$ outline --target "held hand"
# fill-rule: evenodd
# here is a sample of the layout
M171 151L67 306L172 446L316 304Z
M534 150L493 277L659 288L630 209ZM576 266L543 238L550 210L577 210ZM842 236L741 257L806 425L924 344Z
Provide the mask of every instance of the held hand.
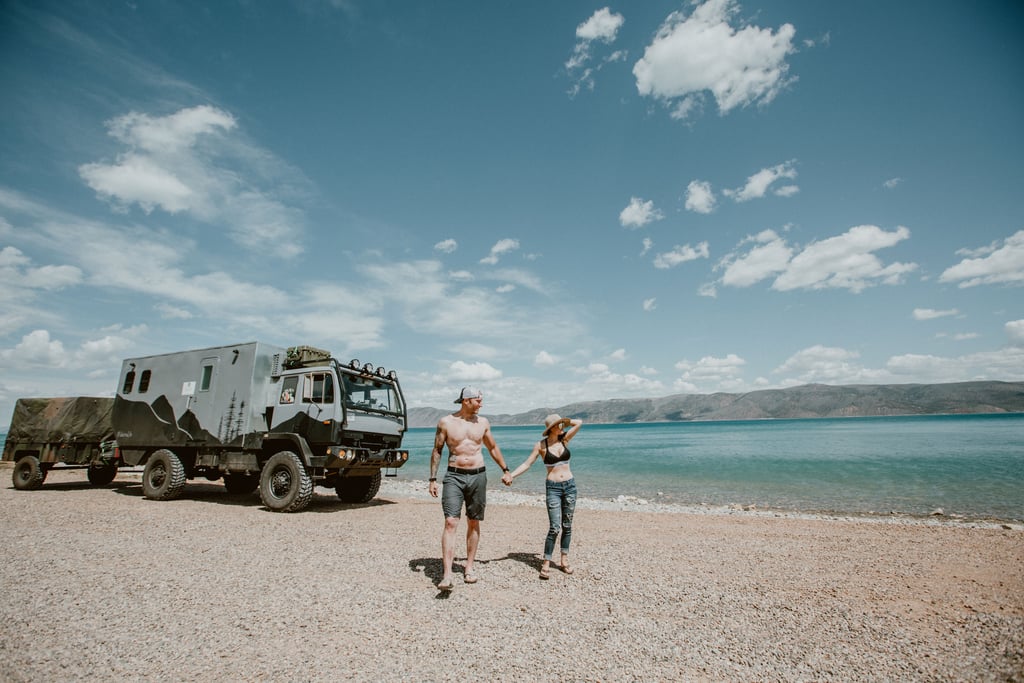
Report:
M502 482L507 486L512 486L513 478L510 472L505 472L502 477Z
M428 488L429 492L432 497L437 498L438 496L438 486L436 481L430 481Z

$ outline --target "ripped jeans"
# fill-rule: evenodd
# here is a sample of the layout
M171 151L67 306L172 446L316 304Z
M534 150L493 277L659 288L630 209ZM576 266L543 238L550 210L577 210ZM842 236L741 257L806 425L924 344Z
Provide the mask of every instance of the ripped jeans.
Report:
M570 546L572 531L572 522L577 496L577 489L573 478L563 482L546 481L546 503L549 519L549 528L545 543L544 554L544 559L550 561L554 551L556 537L561 533L560 546L561 553L567 554Z

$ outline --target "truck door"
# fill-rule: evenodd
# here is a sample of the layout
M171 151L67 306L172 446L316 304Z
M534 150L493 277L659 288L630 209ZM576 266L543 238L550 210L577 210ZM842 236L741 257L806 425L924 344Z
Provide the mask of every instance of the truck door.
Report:
M335 404L338 399L336 381L333 373L328 370L317 370L283 377L280 386L280 391L276 399L270 430L275 431L283 431L301 433L311 443L329 443L333 441L334 431Z

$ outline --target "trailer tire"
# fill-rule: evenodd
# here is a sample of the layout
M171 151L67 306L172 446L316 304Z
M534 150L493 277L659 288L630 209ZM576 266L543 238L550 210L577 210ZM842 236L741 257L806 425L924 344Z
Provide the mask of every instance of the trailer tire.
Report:
M247 495L256 491L260 484L260 480L257 475L247 474L223 474L223 482L227 493L234 495Z
M378 470L369 476L345 477L339 479L335 489L339 499L346 503L367 503L375 497L379 490L381 483L381 472Z
M186 475L184 467L177 455L166 449L159 449L152 454L146 464L143 475L143 494L147 499L156 500L172 500L180 495L186 483Z
M260 479L260 494L263 504L271 510L281 512L295 512L304 509L313 497L313 482L299 457L292 451L280 451L270 458L262 469Z
M91 485L96 486L104 486L110 484L116 476L118 468L116 464L102 464L100 465L90 465L87 471L87 476Z
M15 465L12 475L12 481L15 488L19 490L36 490L40 488L45 478L45 472L42 467L38 458L32 455L26 455L18 460Z

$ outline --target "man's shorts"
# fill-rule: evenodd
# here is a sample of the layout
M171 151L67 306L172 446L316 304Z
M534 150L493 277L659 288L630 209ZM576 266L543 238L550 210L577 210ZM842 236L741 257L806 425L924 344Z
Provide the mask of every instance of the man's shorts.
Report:
M468 474L452 470L456 468L449 468L443 479L443 487L441 499L443 512L446 518L460 518L463 504L465 504L467 518L472 520L483 521L486 504L486 497L487 481L485 468L479 468L478 473Z

